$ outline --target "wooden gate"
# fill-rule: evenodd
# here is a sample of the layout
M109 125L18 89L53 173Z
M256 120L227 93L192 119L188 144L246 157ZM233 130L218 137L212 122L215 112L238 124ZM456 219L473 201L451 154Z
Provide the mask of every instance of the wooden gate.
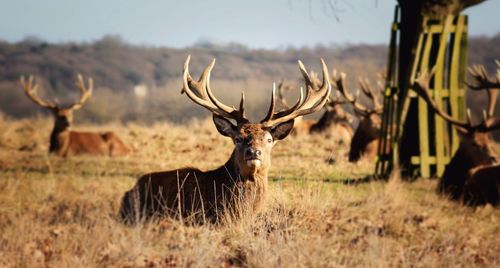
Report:
M424 22L424 28L418 39L410 77L399 78L397 72L397 59L399 11L396 7L394 23L391 28L391 37L387 70L387 76L384 95L384 110L382 119L381 136L375 173L379 176L387 176L392 169L402 163L409 163L403 168L406 175L426 177L441 176L453 153L457 150L459 143L459 138L452 126L433 113L428 111L426 102L409 89L398 89L398 79L408 79L411 86L418 73L428 70L435 66L436 70L430 85L433 97L437 104L445 110L451 111L451 116L462 120L465 116L464 78L466 69L467 25L467 17L463 15L454 17L449 16L442 20L428 20ZM413 147L419 149L401 154L405 147L402 141L416 143ZM409 124L418 125L417 131L407 131Z

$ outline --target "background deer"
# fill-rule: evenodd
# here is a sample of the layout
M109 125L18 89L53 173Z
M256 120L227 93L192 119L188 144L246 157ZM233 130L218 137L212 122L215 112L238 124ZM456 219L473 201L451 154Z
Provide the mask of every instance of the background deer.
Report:
M65 107L60 107L53 102L45 100L39 97L37 93L38 86L34 82L34 78L30 75L27 82L23 75L20 79L21 85L26 95L35 103L42 107L50 110L55 119L54 126L50 138L49 153L53 153L65 157L71 155L86 154L115 156L128 154L131 151L125 143L121 141L115 133L111 132L98 133L90 132L78 132L70 130L73 120L73 111L81 108L86 101L90 98L93 88L93 82L92 78L88 78L88 88L84 82L83 77L79 74L76 84L81 93L80 99L76 102Z
M353 134L353 130L351 126L353 119L351 115L343 109L342 105L346 103L345 101L341 101L338 94L334 97L332 93L329 100L324 107L325 107L325 111L319 120L305 119L301 117L295 119L294 129L292 134L324 134L327 138L332 139L341 144L350 144ZM278 85L278 94L281 106L286 109L290 109L290 105L287 102L285 96L285 91L291 89L291 86L285 85L282 79ZM314 83L319 83L317 80L317 76L311 73L311 78Z
M245 116L243 93L238 110L219 101L212 92L210 86L210 74L215 63L215 59L206 67L198 81L194 81L189 73L190 55L184 65L182 91L194 102L212 112L214 123L219 133L232 139L234 143L234 149L229 160L222 166L212 171L202 171L193 167L147 174L141 177L133 188L124 195L120 211L123 221L131 223L143 219L166 216L178 216L182 219L191 219L194 223L199 221L220 222L221 214L238 217L245 213L257 212L265 201L268 187L268 171L271 165L271 151L276 142L285 138L292 130L295 118L318 111L327 102L330 91L330 86L327 67L322 59L323 82L320 88L316 87L300 60L298 65L304 77L307 89L305 97L301 94L298 102L289 109L278 112L275 111L275 87L273 87L270 107L266 116L260 123L251 123ZM229 121L234 120L236 124Z
M471 90L486 90L488 94L488 106L480 123L473 125L469 109L467 122L463 122L455 119L439 107L433 100L432 93L429 89L429 82L432 77L434 70L430 73L424 72L417 78L414 84L414 89L428 104L431 109L446 121L452 124L461 135L462 139L458 149L453 156L438 184L438 192L448 196L454 200L460 200L464 203L470 205L480 205L488 203L495 205L499 204L500 182L500 166L497 164L496 155L492 149L489 132L500 128L500 117L494 117L493 115L500 85L500 68L495 79L490 79L487 74L483 66L473 66L468 70L472 76L476 81L477 85L468 85Z
M349 162L357 162L362 156L372 160L376 158L380 136L381 118L383 107L379 101L379 93L374 91L366 79L359 79L361 91L373 102L373 108L368 108L357 101L359 94L359 89L354 97L351 95L346 88L346 74L341 72L338 76L335 70L333 73L332 80L337 89L344 96L345 100L352 105L355 113L358 117L360 121L352 139L349 154Z

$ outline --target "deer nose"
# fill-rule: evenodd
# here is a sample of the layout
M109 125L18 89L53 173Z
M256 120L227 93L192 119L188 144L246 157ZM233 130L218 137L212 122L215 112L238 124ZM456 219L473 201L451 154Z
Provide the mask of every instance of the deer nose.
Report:
M262 154L261 150L251 148L247 148L245 152L245 157L248 159L259 159Z

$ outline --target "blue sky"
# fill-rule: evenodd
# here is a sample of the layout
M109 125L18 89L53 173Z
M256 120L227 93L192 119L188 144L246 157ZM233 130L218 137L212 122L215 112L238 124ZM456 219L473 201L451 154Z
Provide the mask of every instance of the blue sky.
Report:
M148 45L176 47L191 45L201 40L242 43L254 48L274 48L290 46L313 46L319 43L327 45L333 43L339 44L352 43L388 43L389 24L392 20L394 7L396 0L329 0L337 4L339 21L323 8L328 4L328 0L179 0L175 1L165 0L88 0L84 1L68 0L0 0L0 39L11 41L18 41L28 36L35 36L53 42L80 41L93 41L107 34L118 35L130 43ZM492 35L500 32L499 0L491 0L465 11L469 15L470 35Z

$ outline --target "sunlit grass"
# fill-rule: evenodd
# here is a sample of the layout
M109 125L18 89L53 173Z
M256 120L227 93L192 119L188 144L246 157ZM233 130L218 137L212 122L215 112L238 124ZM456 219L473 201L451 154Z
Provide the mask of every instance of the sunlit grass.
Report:
M148 127L135 124L79 127L79 129L112 130L135 148L134 155L120 158L97 158L86 156L64 159L46 155L51 119L41 118L19 121L0 119L0 266L100 267L187 266L255 266L259 267L332 266L406 267L415 266L434 267L438 266L491 267L500 265L500 212L492 207L468 208L441 198L435 194L435 180L418 180L413 183L401 182L396 174L389 182L374 182L351 186L343 184L341 180L363 177L373 171L373 164L366 161L356 164L348 163L345 156L347 150L317 136L309 137L290 137L275 146L270 173L270 191L268 201L262 214L220 226L185 226L174 220L164 220L159 223L128 227L116 221L120 200L124 192L132 187L138 175L148 172L190 166L208 169L217 167L226 161L232 149L231 141L217 134L210 120L192 122L184 126L165 123Z

